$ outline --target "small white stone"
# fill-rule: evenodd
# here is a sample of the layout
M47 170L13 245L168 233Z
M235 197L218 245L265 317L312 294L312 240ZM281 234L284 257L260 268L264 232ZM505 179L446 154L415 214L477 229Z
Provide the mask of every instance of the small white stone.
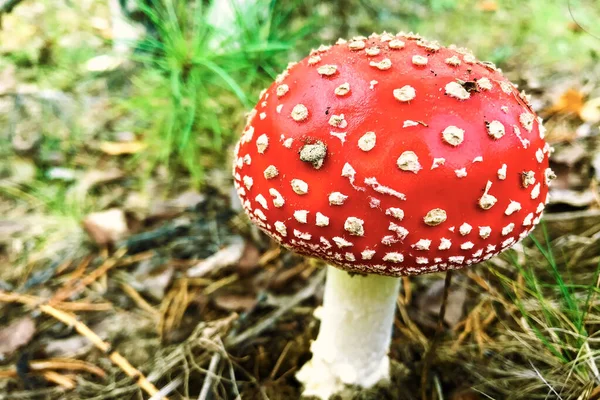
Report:
M293 215L296 220L301 223L306 224L307 222L308 213L310 213L306 210L296 210Z
M262 134L257 138L256 142L257 150L260 154L264 154L264 153L267 148L269 144L269 140L267 135L266 134Z
M505 211L505 215L509 216L516 212L521 210L521 205L519 202L513 201L511 200Z
M387 208L385 214L393 217L399 220L399 221L403 220L404 216L404 212L402 209L393 207Z
M366 152L367 152L373 149L376 143L376 134L373 132L366 132L358 141L358 147L362 150Z
M455 147L462 143L464 140L464 130L459 128L455 126L448 126L443 130L442 135L444 142L445 142Z
M470 98L470 94L463 86L458 83L454 81L445 85L445 93L451 97L453 97L460 100L465 100Z
M328 197L330 206L331 205L342 205L348 197L348 196L345 195L339 192L332 192Z
M323 214L319 212L317 212L316 215L316 225L320 227L324 227L329 225L329 217L328 217Z
M364 220L354 217L348 217L345 222L344 225L344 229L352 235L357 236L364 236Z
M414 55L412 58L412 63L415 65L419 66L423 66L427 65L428 61L428 58L423 56L418 55Z
M462 236L464 236L468 235L471 231L472 230L472 226L469 224L465 222L459 227L459 231Z
M412 151L404 151L397 160L397 165L400 170L412 172L416 174L422 167L419 162L416 154Z
M482 239L486 239L490 236L492 229L491 231L491 227L487 226L480 226L479 229L479 235Z
M407 85L403 86L403 87L396 89L393 90L393 94L396 99L401 102L407 102L412 100L416 97L416 93L415 89L411 86Z
M498 140L499 139L505 135L505 127L500 121L494 120L490 122L486 122L486 129L488 133L488 135L494 139Z
M292 179L291 181L291 185L294 192L300 195L305 195L308 191L308 184L305 182L299 179Z

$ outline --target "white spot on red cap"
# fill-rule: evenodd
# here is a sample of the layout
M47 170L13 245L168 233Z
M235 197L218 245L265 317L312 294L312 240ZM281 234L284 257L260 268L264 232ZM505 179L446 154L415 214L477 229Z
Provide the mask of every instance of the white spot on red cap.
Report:
M264 154L265 150L268 148L269 142L268 136L266 134L262 134L257 138L256 142L257 150L260 154Z
M516 212L521 210L521 205L519 202L513 201L511 200L505 211L505 215L509 216Z
M340 192L331 192L328 198L330 206L331 205L342 205L348 197L348 196L343 194Z
M272 179L278 176L278 172L277 168L273 165L269 165L264 171L263 174L266 179Z
M490 194L489 193L490 188L491 190L492 182L488 181L485 188L484 193L481 198L480 198L478 203L481 208L485 210L489 209L495 205L497 201L497 198Z
M442 135L444 142L451 145L455 147L462 143L464 140L464 130L452 125L447 127L443 130Z
M502 247L504 248L511 245L515 242L515 238L513 237L511 237L502 242Z
M467 173L466 168L461 168L454 171L457 177L459 178L463 178L467 176Z
M314 56L310 56L308 60L308 65L314 65L321 61L321 57L318 55L312 55Z
M526 171L521 174L521 183L524 188L528 188L528 187L536 182L535 175L534 171Z
M465 222L459 227L459 231L462 236L468 235L471 231L472 230L472 226L469 224Z
M253 181L252 177L246 176L245 175L242 179L244 184L245 185L247 190L249 190L251 189L253 185Z
M412 58L412 63L415 65L419 66L423 66L427 65L428 61L428 58L420 55L414 55Z
M388 229L396 234L399 239L401 240L405 239L409 232L407 229L394 223L395 222L390 222Z
M293 107L292 113L291 111L291 116L295 121L300 122L306 120L308 117L308 109L302 104L298 104Z
M404 217L404 212L402 209L394 207L387 208L385 214L393 217L401 221Z
M310 213L306 210L296 210L293 215L296 220L301 223L306 224L307 222L308 213Z
M255 209L253 212L258 218L266 222L267 218L263 211L259 209Z
M367 152L373 149L376 143L376 134L373 132L366 132L358 141L358 147L362 150L366 152Z
M344 225L344 229L352 235L357 236L364 236L364 220L354 217L348 217L345 222Z
M451 97L461 100L465 100L470 98L470 93L460 84L458 82L452 81L445 85L445 93Z
M538 148L535 155L536 155L536 160L537 158L538 163L542 163L544 159L544 153L542 149Z
M329 125L339 128L343 129L347 127L348 123L345 119L344 114L339 114L341 115L332 115L329 120Z
M263 208L268 210L268 204L265 198L262 194L258 194L255 198L255 201L259 203Z
M446 238L441 238L440 243L439 247L438 245L438 250L447 250L451 248L451 240L450 240Z
M287 230L286 225L282 222L280 221L276 221L274 224L276 230L281 236L286 237L287 235Z
M535 118L533 114L526 112L528 113L524 113L520 114L519 119L520 122L522 127L529 132L531 132L533 127L533 123Z
M281 194L275 189L274 188L270 188L269 190L269 194L273 197L273 205L278 208L282 207L285 203L285 201Z
M334 90L334 93L338 96L344 96L350 92L350 84L347 82L339 86Z
M430 226L436 226L442 223L447 220L447 215L445 210L438 208L436 208L429 211L424 218L424 223Z
M515 224L513 223L511 223L502 228L502 235L505 236L511 233L513 230L515 226Z
M428 250L430 249L431 241L432 240L426 239L420 239L413 245L411 246L415 248L415 249L423 251Z
M335 75L337 71L337 67L336 65L332 65L326 64L328 65L323 65L317 68L317 71L320 75L329 76Z
M445 164L445 158L434 158L433 161L431 169L433 170L434 169Z
M401 41L403 40L396 39L392 39L394 40L389 41L388 45L390 49L401 49L405 47L405 42Z
M323 214L319 212L317 212L316 215L316 225L320 227L324 227L329 225L329 217L328 217Z
M378 81L376 80L371 80L370 83L369 89L372 90L373 90L378 83Z
M358 40L352 39L348 44L348 48L353 51L356 51L364 49L366 46L365 42L362 40Z
M492 231L490 226L480 226L479 229L479 236L483 239L487 239L490 235Z
M361 258L364 260L371 260L372 258L376 253L376 251L374 250L367 249L361 252Z
M505 135L505 127L500 121L494 120L490 122L486 122L486 129L490 137L497 140L499 139Z
M380 70L387 70L391 68L392 64L390 59L388 58L386 58L378 62L371 61L369 64L371 66L376 68Z
M289 86L286 84L282 84L277 87L276 92L277 96L280 97L284 96L289 90Z
M308 184L305 182L299 179L292 179L291 181L291 185L294 192L300 195L305 195L308 191Z
M393 90L393 94L396 99L401 102L407 102L413 100L416 96L416 92L415 90L412 86L408 85L403 86L403 87L396 89Z
M416 174L422 167L419 162L416 154L412 151L404 151L397 160L397 165L401 170L406 171L412 172Z
M490 90L492 89L492 85L490 80L489 79L484 77L477 80L477 85L480 90Z
M497 174L499 179L502 180L506 179L507 167L506 163L505 165L504 163L501 168L497 171Z
M404 257L401 253L395 252L389 252L384 255L383 260L384 261L395 263L399 263L404 261Z
M461 63L460 59L455 55L452 55L454 56L445 59L445 63L452 66L459 66Z
M294 232L294 236L300 239L307 240L311 240L312 236L311 234L306 232L302 232L296 229L294 229L293 234Z
M524 218L523 222L523 226L530 226L532 222L533 217L534 219L534 214L532 213L530 213Z
M283 145L283 146L287 148L291 148L293 142L293 138L288 138L284 140Z
M336 245L340 248L350 247L354 244L340 237L333 237L332 239Z
M368 177L370 178L365 178L364 183L369 186L374 190L379 193L389 195L396 197L401 200L406 200L406 196L402 193L395 190L389 187L380 184L375 177Z
M538 182L533 188L531 192L531 199L536 199L539 197L540 191L540 183Z
M349 252L347 252L344 254L344 258L348 261L352 261L351 262L356 260L355 255Z
M376 56L380 54L380 50L378 47L374 46L365 49L365 54L366 52L367 56Z

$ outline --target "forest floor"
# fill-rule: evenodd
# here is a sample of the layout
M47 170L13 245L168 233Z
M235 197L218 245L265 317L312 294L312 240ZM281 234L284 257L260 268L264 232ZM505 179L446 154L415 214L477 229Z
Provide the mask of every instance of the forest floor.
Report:
M278 247L248 222L235 195L229 173L232 147L259 92L288 61L300 59L310 48L348 34L417 29L425 35L461 43L500 65L508 77L533 96L534 109L546 120L547 139L555 149L551 163L557 175L542 225L518 246L486 262L454 274L439 347L428 370L425 393L428 399L600 399L600 63L600 30L587 23L599 14L582 1L555 5L544 1L432 0L401 6L392 1L308 1L293 9L264 7L242 22L253 29L228 32L239 39L223 57L215 60L204 45L215 39L210 31L175 23L164 13L140 9L150 38L132 54L115 50L119 32L107 1L58 2L30 0L1 16L0 37L0 399L160 399L298 399L301 389L293 374L310 358L309 346L320 326L312 312L322 302L323 264ZM444 274L403 278L390 356L393 361L393 384L364 391L348 391L347 399L421 399L424 354L433 342L443 292ZM335 13L340 26L315 29ZM202 37L198 44L181 31ZM174 8L178 20L187 8Z

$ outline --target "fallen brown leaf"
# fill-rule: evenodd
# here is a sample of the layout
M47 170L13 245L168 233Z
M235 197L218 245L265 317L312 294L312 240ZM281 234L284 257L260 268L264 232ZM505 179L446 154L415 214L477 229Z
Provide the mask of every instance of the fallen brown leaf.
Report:
M214 301L216 306L227 311L248 311L256 305L257 301L256 296L246 295L226 294L215 296Z

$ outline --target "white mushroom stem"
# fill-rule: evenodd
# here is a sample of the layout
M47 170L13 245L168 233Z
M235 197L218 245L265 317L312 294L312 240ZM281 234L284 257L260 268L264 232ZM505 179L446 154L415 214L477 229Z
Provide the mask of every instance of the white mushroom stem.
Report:
M324 400L343 389L345 385L357 385L365 388L369 388L381 381L389 379L389 360L388 356L400 279L372 274L367 276L353 275L332 266L328 266L323 305L318 314L321 324L318 336L311 346L313 357L295 376L304 386L304 395L317 397Z

